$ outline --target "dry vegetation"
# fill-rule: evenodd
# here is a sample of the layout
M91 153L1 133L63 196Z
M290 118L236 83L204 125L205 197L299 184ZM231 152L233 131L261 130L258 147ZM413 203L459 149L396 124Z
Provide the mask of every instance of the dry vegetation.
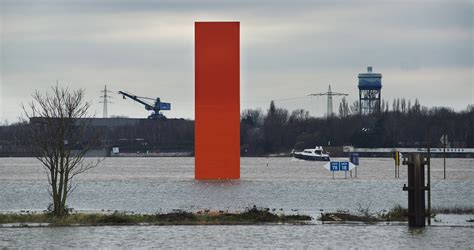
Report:
M170 213L162 214L131 214L116 212L109 214L98 214L72 213L59 218L46 213L32 213L22 214L16 213L0 214L0 224L17 223L25 225L33 223L42 223L52 226L91 226L114 225L208 225L236 225L249 224L272 223L303 223L312 219L310 216L302 215L279 215L272 213L266 208L258 208L254 207L242 213L228 213L222 212L197 214L179 210Z

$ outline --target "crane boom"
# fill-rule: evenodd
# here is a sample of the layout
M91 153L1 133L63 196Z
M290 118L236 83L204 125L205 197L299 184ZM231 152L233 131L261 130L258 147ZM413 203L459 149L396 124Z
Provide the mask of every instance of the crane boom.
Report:
M153 106L152 106L149 104L141 100L140 97L127 93L128 92L119 91L118 93L123 95L125 98L125 96L135 101L144 105L147 110L153 110Z
M165 118L165 116L159 112L162 110L169 110L171 109L171 105L172 104L168 103L161 102L159 96L155 99L144 97L137 96L133 94L122 91L117 92L122 95L125 100L127 97L145 106L145 109L154 112L147 118L152 119L161 118ZM152 105L143 100L144 99L155 100L154 104Z

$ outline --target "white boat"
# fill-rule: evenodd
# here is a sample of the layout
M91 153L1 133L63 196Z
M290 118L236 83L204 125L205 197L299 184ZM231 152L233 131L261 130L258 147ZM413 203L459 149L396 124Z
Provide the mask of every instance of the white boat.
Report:
M313 149L305 149L301 152L294 152L293 154L294 158L305 160L314 161L330 161L330 158L328 153L323 153L323 149L321 146L317 146Z

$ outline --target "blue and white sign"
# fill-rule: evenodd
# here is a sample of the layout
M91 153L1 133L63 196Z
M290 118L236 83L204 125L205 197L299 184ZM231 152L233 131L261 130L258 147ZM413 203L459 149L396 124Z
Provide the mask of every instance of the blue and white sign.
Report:
M350 162L346 161L331 161L325 165L325 168L332 172L341 171L349 171L356 167L355 165Z
M349 171L349 162L340 162L340 171Z
M340 167L340 162L330 162L330 171L339 171Z
M171 110L171 103L160 102L159 105L160 109L163 110Z

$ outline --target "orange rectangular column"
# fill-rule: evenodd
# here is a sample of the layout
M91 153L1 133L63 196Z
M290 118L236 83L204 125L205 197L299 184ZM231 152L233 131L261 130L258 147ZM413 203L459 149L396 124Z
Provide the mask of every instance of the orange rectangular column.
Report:
M234 179L240 179L240 39L239 22L195 22L195 29L195 179L201 180Z

